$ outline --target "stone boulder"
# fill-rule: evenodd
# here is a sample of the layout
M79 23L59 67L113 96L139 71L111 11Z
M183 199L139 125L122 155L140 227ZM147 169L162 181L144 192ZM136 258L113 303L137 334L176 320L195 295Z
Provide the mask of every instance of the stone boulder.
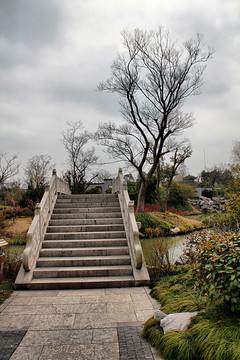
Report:
M186 312L184 313L176 313L170 314L166 316L160 320L160 325L164 332L164 334L172 330L180 330L184 331L188 329L191 319L197 315L197 312Z

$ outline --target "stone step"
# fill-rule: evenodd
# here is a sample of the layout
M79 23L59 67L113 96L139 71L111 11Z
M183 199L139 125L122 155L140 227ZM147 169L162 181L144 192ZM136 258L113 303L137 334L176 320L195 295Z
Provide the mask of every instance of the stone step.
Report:
M96 256L74 257L63 257L59 258L59 257L44 258L42 257L38 258L36 267L64 267L87 266L97 266L120 265L129 265L131 264L131 260L129 255L120 255L116 256L110 255L112 256Z
M118 218L122 219L122 215L120 211L118 212L111 212L107 213L103 212L98 213L94 212L83 212L67 213L57 214L53 213L51 217L52 220L66 219L110 219L114 218L114 219Z
M97 219L99 218L87 219L58 219L50 220L49 222L49 226L63 226L82 225L80 226L87 225L106 225L119 224L123 224L123 222L122 218L116 218L110 217L112 218L103 218Z
M96 202L68 202L58 203L58 201L55 205L55 209L62 208L94 208L111 207L115 207L119 209L120 209L120 207L119 202L114 202L110 201L106 202L98 202L94 201Z
M83 203L81 202L88 203L108 203L110 202L119 204L119 199L116 197L94 197L82 196L80 197L62 198L58 198L56 202L56 204L71 203Z
M47 240L66 240L85 239L110 239L117 238L115 239L127 237L126 236L125 231L111 231L107 232L74 232L54 233L46 233L44 239Z
M124 231L124 225L122 224L115 224L107 225L109 224L105 225L85 225L79 226L81 225L61 226L48 226L47 229L47 233L64 233L69 232L73 233L84 232L99 232L120 231Z
M96 256L127 255L129 254L129 250L127 246L125 247L99 247L69 248L54 248L48 249L50 248L41 249L39 253L40 258L41 257L65 257Z
M62 207L60 208L54 208L53 213L56 214L60 214L67 213L65 214L72 213L115 213L120 212L120 207L91 207L83 208L77 207L73 208L75 207L70 208Z
M34 278L59 278L66 277L64 278L73 277L94 277L99 276L103 277L104 276L131 276L133 273L131 265L116 265L114 266L104 266L98 267L94 266L76 267L66 267L58 268L54 267L40 268L36 268L34 271Z
M42 248L73 248L92 247L106 247L110 246L111 247L122 246L126 246L127 244L127 239L125 238L121 238L117 239L102 239L74 240L44 240L42 243Z
M31 290L36 290L40 289L45 290L74 289L80 289L103 288L111 288L115 287L117 288L124 287L128 287L135 286L135 281L133 276L110 276L106 277L94 277L58 278L53 278L33 279L30 283L25 286ZM144 284L144 283L140 285L148 285L148 283Z
M116 194L70 194L66 195L60 194L62 195L58 195L58 199L56 200L69 199L94 199L92 200L99 199L118 199L118 195Z

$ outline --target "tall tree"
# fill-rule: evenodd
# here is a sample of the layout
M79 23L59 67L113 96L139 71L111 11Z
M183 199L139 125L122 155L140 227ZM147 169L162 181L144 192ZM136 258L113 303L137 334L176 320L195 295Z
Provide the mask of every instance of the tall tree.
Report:
M184 42L181 48L177 43L171 41L168 33L159 28L159 30L149 32L137 29L132 32L124 31L122 35L126 53L118 55L111 68L111 76L106 82L100 83L99 90L118 94L120 98L120 110L124 120L121 124L107 123L100 124L97 134L97 138L101 144L107 147L107 151L113 156L128 162L137 170L141 179L141 185L138 198L137 212L143 212L147 186L158 165L160 159L167 150L168 139L175 138L184 130L193 125L193 114L184 114L181 110L183 104L188 97L199 93L202 82L202 77L206 63L213 53L207 48L202 36L198 34L195 38ZM153 159L149 165L149 158Z
M68 162L70 169L66 174L66 178L69 182L71 189L73 193L78 193L83 191L86 187L86 183L85 178L87 169L93 164L95 164L98 158L95 154L95 150L93 147L85 150L85 147L91 138L90 132L86 131L80 131L84 128L81 121L77 121L75 122L67 122L68 129L62 133L62 141L67 151L68 155Z
M20 165L21 164L17 163L17 159L18 155L8 156L7 153L0 153L0 187L4 186L6 183L6 181L15 176L18 174Z

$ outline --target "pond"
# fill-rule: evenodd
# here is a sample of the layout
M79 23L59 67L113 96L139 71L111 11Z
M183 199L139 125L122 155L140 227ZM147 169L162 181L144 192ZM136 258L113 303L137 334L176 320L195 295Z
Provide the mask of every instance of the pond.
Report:
M182 253L183 252L184 244L186 240L186 235L174 235L176 236L172 236L160 238L145 239L141 240L141 243L145 258L147 263L148 263L148 257L152 255L151 254L154 248L156 252L156 250L158 247L164 250L168 250L169 259L172 264L173 264Z

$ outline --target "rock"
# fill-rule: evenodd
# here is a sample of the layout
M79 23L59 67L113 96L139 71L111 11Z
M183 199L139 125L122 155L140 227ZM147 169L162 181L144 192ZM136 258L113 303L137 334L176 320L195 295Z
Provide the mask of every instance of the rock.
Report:
M180 255L176 260L174 263L174 265L184 265L188 263L189 261L189 256L188 256L184 254L182 255Z
M187 312L185 313L178 313L170 314L165 317L160 321L160 325L162 328L165 334L170 331L173 330L180 330L184 331L187 330L189 325L191 321L191 318L196 316L197 314L197 312Z
M177 227L173 228L171 230L172 233L176 234L180 232L180 229Z
M194 206L198 208L199 208L199 210L205 213L210 212L215 210L220 211L225 211L226 205L226 201L224 198L214 197L211 199L208 198L203 196L198 197L200 198L191 201L190 203Z
M154 319L156 320L160 320L166 317L167 315L163 312L160 310L155 310L154 313Z

